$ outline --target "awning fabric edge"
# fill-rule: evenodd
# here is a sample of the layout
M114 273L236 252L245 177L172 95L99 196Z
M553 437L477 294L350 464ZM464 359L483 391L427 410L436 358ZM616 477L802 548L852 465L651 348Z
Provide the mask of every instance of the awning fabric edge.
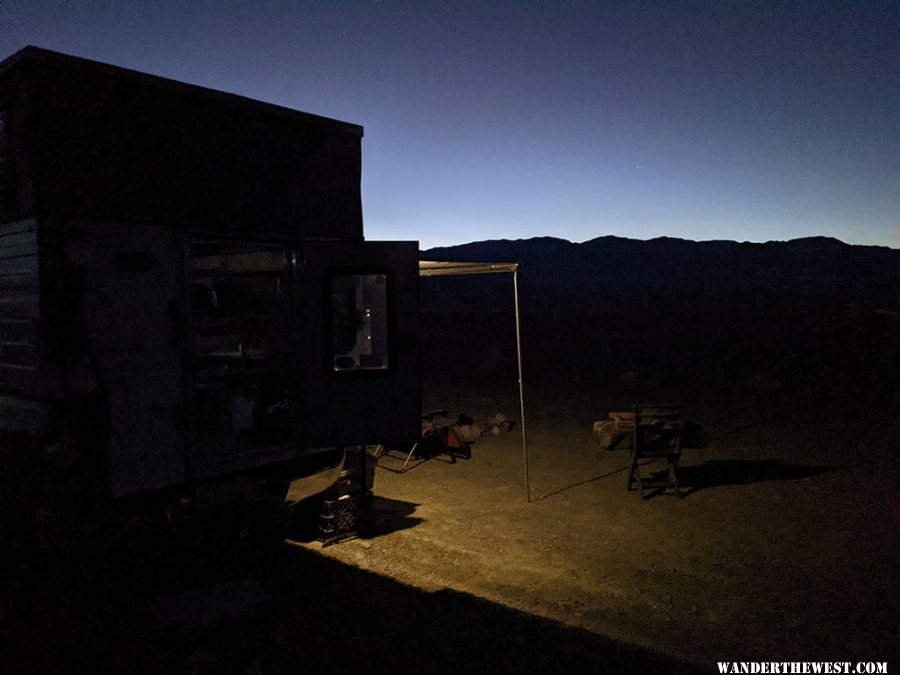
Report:
M498 273L515 272L519 269L519 263L489 262L460 262L426 261L419 261L419 277Z

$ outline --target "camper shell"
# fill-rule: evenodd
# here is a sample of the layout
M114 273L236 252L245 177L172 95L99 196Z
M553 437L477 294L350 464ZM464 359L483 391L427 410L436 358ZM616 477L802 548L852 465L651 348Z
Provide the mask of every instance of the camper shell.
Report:
M293 478L308 457L350 445L415 441L421 428L417 343L418 297L417 242L365 242L360 201L362 127L228 94L28 46L0 64L0 430L43 440L87 468L98 493L115 497L184 488L264 472L282 479Z

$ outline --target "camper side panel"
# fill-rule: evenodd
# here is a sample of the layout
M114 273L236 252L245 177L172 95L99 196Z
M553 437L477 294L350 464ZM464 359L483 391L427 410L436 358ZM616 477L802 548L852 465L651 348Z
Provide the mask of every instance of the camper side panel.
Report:
M184 481L186 473L183 424L184 398L184 313L186 305L183 239L170 230L140 225L87 223L77 253L84 270L84 325L87 338L85 368L90 369L89 381L95 379L108 407L109 441L109 490L114 497L178 485Z
M0 224L0 392L27 395L35 388L40 365L38 331L40 312L38 274L37 228L33 219Z
M5 74L0 87L26 87L28 100L27 123L17 130L25 134L36 192L34 207L41 217L52 216L61 222L77 218L178 227L221 235L278 235L362 239L360 128L158 78L78 60L26 58Z

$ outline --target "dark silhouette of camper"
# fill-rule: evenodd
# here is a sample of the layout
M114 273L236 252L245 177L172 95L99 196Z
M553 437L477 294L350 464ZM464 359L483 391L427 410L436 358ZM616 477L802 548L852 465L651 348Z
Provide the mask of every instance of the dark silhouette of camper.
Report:
M174 497L220 482L217 495L283 497L289 479L340 458L343 446L418 439L420 414L416 331L418 268L417 242L366 242L363 235L360 194L362 128L356 125L28 46L0 64L0 281L4 296L0 358L0 429L71 448L91 490L106 498L154 492ZM345 311L338 298L354 305Z

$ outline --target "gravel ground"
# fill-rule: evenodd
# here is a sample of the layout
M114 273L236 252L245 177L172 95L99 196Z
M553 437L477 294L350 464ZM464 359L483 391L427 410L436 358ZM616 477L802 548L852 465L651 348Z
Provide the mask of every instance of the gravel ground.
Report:
M535 421L529 433L530 503L526 499L521 442L517 433L485 437L472 446L472 459L450 463L441 455L397 474L401 456L381 458L376 478L378 535L322 549L316 542L305 548L432 593L449 589L709 669L716 660L896 660L900 589L900 472L897 419L888 415L868 427L814 409L766 418L714 411L697 414L713 437L706 448L685 450L680 476L687 489L684 499L662 495L645 500L625 490L627 452L599 452L590 439L590 410L574 401L531 401ZM471 413L491 415L497 399L456 396ZM514 400L506 400L504 411L514 410Z
M685 450L681 477L687 489L684 499L663 495L645 500L625 490L626 453L598 451L590 439L591 424L617 403L546 393L533 395L529 402L531 501L527 501L518 431L482 438L472 446L472 458L450 463L445 455L415 463L403 474L400 454L380 459L375 482L375 529L365 537L326 547L315 541L258 539L225 520L201 520L174 536L151 521L102 546L89 527L31 507L6 486L2 527L4 593L0 597L0 673L136 672L159 673L440 672L714 672L716 660L897 661L898 599L900 595L900 425L895 414L824 413L818 409L748 408L729 404L688 408L709 434L707 448ZM517 420L515 397L442 392L425 402L436 408L451 399L460 411L479 417L502 412Z

